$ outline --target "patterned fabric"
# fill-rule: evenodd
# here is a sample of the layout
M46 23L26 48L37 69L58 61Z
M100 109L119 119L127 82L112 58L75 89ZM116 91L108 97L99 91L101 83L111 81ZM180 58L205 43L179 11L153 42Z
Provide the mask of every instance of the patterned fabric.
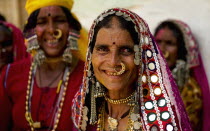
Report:
M210 129L210 121L208 117L210 116L209 107L210 109L210 90L207 78L203 64L199 50L197 41L195 39L193 35L189 26L185 23L179 20L175 20L171 19L170 20L166 20L173 23L177 25L182 32L184 37L185 45L186 50L187 48L187 68L190 72L191 73L183 89L184 91L185 92L181 92L182 97L185 104L188 112L190 116L190 120L194 123L198 123L198 117L203 119L201 123L202 123L202 131L206 131ZM202 107L202 116L199 113L199 116L197 115L200 111ZM202 103L201 103L199 99L202 99ZM192 97L194 101L192 103ZM201 126L200 128L197 130L201 130ZM186 87L188 89L184 89Z
M89 33L89 43L83 79L83 83L79 91L76 95L73 101L73 105L72 109L73 113L73 121L76 127L81 130L86 130L87 122L92 121L90 117L87 117L87 113L92 111L92 107L90 107L90 103L85 103L87 95L91 94L91 86L92 86L90 78L94 76L92 69L91 57L91 53L90 48L93 43L92 42L93 39L95 26L109 15L116 15L122 17L128 21L132 21L135 25L135 29L138 34L140 43L134 46L135 56L134 62L138 66L139 70L136 90L138 99L136 100L139 104L140 109L139 112L142 122L143 126L143 130L150 130L154 129L163 130L183 130L190 131L191 129L188 118L184 109L182 101L177 87L176 86L171 74L159 49L154 41L147 24L143 19L136 14L128 10L119 8L114 8L106 11L97 17L92 26ZM139 47L136 50L135 47Z

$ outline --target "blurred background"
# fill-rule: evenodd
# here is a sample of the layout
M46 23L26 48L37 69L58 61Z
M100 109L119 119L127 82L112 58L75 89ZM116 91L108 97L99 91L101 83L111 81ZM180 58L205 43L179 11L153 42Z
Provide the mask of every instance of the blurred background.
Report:
M199 44L201 53L205 67L209 82L210 83L210 35L210 0L75 0L72 12L74 12L78 17L83 26L89 31L91 24L96 17L103 11L109 8L114 7L121 7L129 9L140 15L148 24L152 33L154 32L154 28L158 25L158 23L166 19L172 18L181 20L188 24L191 28L191 29ZM6 17L7 21L14 24L18 27L22 29L26 22L27 14L24 7L26 0L0 0L0 13Z

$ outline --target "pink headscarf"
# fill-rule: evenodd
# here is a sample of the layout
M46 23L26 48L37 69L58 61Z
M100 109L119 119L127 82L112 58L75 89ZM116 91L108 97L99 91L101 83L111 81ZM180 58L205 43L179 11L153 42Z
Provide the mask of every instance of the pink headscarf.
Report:
M29 55L26 51L26 47L24 43L24 38L22 33L20 29L17 28L17 27L10 23L4 21L0 21L0 23L11 29L12 34L12 38L13 44L12 42L13 48L14 57L13 55L14 62L20 60L29 56Z
M202 92L202 97L203 107L202 112L203 110L202 119L203 119L202 124L202 130L205 131L209 131L210 127L210 118L209 120L210 114L210 110L209 112L210 106L210 93L208 81L203 64L199 49L198 44L193 35L189 26L185 23L179 20L171 19L167 20L163 22L171 22L177 26L181 31L182 32L185 44L185 47L187 51L187 56L186 54L187 62L187 66L192 73L192 78L193 76L200 87Z
M196 80L201 88L202 93L203 109L203 126L202 124L203 131L209 131L210 127L210 118L209 120L210 114L210 110L209 112L210 106L210 94L208 80L205 71L200 53L198 48L198 44L193 35L191 31L189 26L185 23L181 21L175 20L173 20L176 25L181 29L184 36L185 41L186 45L185 47L186 47L188 53L187 58L187 63L189 67L193 74L193 76Z

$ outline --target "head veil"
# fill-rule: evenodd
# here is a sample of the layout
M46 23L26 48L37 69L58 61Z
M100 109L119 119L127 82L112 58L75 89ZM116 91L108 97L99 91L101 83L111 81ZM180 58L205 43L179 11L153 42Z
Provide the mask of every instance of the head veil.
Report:
M13 60L16 61L20 60L27 57L28 56L30 55L26 52L26 47L24 43L24 38L22 33L20 29L17 28L17 27L10 23L4 21L0 21L0 25L1 24L5 26L9 29L11 30L12 34L12 40L13 52L14 56L13 54Z
M112 14L123 17L125 20L134 22L136 32L138 33L139 43L134 46L135 57L134 62L138 67L138 77L136 90L138 99L135 100L139 103L139 111L143 125L143 129L146 130L156 129L161 130L171 129L176 130L183 130L190 131L191 129L188 118L184 109L182 101L177 87L176 86L171 74L161 53L155 42L147 24L143 19L136 14L128 10L120 8L114 8L106 11L99 15L91 27L89 34L89 41L84 73L83 83L79 91L75 96L72 109L73 111L73 121L77 128L82 130L86 129L87 122L90 122L92 124L96 123L98 117L93 117L94 113L94 100L91 99L91 103L85 103L86 97L92 93L93 87L92 89L91 77L95 77L93 75L91 59L91 49L93 37L95 34L95 26L106 17ZM90 115L87 117L88 112Z
M210 114L209 110L210 108L210 95L209 86L207 78L203 64L197 41L195 39L193 35L189 26L185 23L179 20L171 19L170 19L166 21L168 21L174 23L181 31L184 37L185 47L187 51L187 57L186 55L187 61L187 68L189 71L190 69L193 76L196 80L201 88L202 93L203 109L203 126L203 130L209 130L210 128L210 121L208 117Z

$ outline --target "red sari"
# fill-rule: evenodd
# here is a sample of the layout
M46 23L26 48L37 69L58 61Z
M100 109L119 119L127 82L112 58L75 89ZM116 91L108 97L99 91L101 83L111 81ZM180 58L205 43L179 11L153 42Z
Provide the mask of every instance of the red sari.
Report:
M26 93L28 82L29 70L31 63L31 59L27 59L11 65L8 72L4 70L1 78L0 79L0 106L1 104L0 113L0 130L8 130L9 127L11 127L13 131L23 131L30 130L30 126L26 120L25 115L26 110L25 109L26 103L25 105L26 99ZM31 109L32 117L33 121L41 121L44 127L41 131L48 130L48 127L54 118L52 117L54 109L53 106L56 102L57 95L56 94L56 88L51 88L47 87L43 88L39 88L35 81L33 91ZM72 73L71 73L67 90L61 115L58 126L56 130L63 131L68 131L72 130L73 124L71 118L71 110L72 100L76 92L78 91L79 87L82 82L83 70L84 64L80 60L77 66ZM6 86L4 82L4 81L6 81ZM7 78L2 76L7 76Z

